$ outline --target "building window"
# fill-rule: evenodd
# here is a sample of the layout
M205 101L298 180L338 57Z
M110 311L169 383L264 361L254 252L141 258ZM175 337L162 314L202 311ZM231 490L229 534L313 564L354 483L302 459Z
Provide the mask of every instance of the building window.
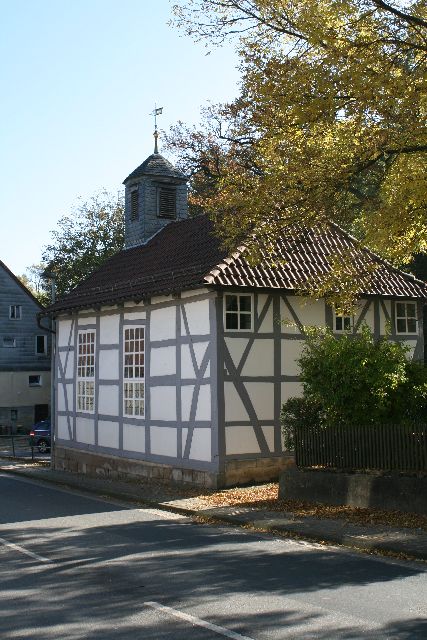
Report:
M130 206L131 220L135 220L138 219L139 215L139 193L137 188L133 190L132 190L130 194Z
M37 355L43 355L47 353L47 336L43 335L38 335L37 334L36 339L35 351Z
M77 373L77 410L90 413L94 413L94 395L95 385L94 381L95 375L95 331L79 331L78 336L78 350Z
M158 217L168 218L172 218L172 219L176 217L176 189L174 188L159 187L157 193L157 205Z
M338 314L335 313L334 320L334 331L338 333L345 333L353 330L353 317L348 315Z
M136 417L144 417L144 352L145 332L144 327L129 327L124 330L123 396L124 405L123 410L125 416Z
M396 302L396 332L399 334L417 334L416 302Z
M225 294L225 330L252 331L252 296L247 294Z
M16 342L15 338L9 337L4 337L3 340L3 347L8 348L12 348L16 347Z
M16 409L11 409L10 413L10 417L11 421L17 421L18 417L18 410Z
M16 320L21 319L22 315L22 309L21 305L10 305L9 308L9 318L12 319Z
M42 386L42 380L41 375L29 375L29 380L28 378L29 386L34 387Z

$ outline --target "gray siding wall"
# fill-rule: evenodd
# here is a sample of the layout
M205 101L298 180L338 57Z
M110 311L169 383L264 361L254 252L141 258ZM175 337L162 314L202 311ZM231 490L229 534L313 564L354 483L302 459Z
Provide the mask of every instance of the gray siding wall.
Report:
M48 331L42 331L37 324L37 314L41 309L18 283L0 266L0 371L50 371L50 335ZM36 335L46 335L48 348L45 355L36 355ZM22 309L21 320L9 319L9 305L21 305ZM12 348L3 346L3 338L15 338L16 347Z

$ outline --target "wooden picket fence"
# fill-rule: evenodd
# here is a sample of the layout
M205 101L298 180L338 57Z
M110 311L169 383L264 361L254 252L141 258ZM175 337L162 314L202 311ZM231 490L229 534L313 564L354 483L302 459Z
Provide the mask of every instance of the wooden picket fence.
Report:
M299 426L295 429L295 453L297 466L303 468L326 468L349 471L372 470L411 472L420 472L427 471L427 424L398 425L388 424L350 426L342 425L325 427L309 425Z

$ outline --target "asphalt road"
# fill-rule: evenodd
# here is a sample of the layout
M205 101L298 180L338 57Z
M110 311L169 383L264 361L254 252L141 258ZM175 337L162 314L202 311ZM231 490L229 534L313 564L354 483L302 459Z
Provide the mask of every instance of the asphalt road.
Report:
M136 509L107 499L101 500L0 473L0 639L169 640L250 640L312 638L317 640L398 638L408 640L427 639L427 574L425 565L375 558L329 547L280 539L231 528L196 524L184 517L152 509Z

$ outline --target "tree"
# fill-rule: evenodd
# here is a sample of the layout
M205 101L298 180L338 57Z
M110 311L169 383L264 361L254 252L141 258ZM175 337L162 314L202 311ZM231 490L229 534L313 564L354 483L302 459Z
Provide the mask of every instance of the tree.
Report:
M242 234L255 234L258 246L268 246L270 238L294 224L321 224L330 219L350 230L364 243L397 265L409 262L413 254L427 251L427 12L425 2L417 0L394 6L381 0L231 0L194 0L175 6L176 23L191 36L212 43L221 43L225 38L237 36L242 75L241 94L235 102L220 109L221 118L227 122L227 135L218 138L226 142L226 158L215 190L203 196L205 204L215 217L219 231L228 245L233 246ZM325 280L323 293L340 280L335 277L333 284ZM345 271L347 265L334 264L335 272ZM353 278L353 294L357 295L357 278ZM250 162L240 162L243 154Z
M82 202L68 215L62 217L58 223L58 229L51 232L52 242L43 248L43 267L56 275L56 286L58 297L63 296L103 263L106 259L122 249L124 244L124 208L122 195L114 196L104 191L94 196L87 202ZM46 282L44 290L48 291Z
M25 270L27 272L17 277L24 285L41 304L45 306L50 303L50 293L47 291L45 279L43 278L44 266L43 264L35 264Z

